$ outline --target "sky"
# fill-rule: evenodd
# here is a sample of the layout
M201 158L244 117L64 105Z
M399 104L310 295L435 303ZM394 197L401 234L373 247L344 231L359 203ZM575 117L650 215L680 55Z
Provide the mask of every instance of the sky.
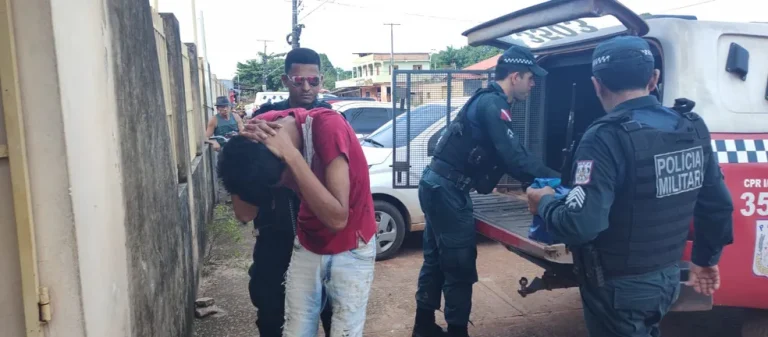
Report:
M458 48L466 45L466 38L460 34L473 26L545 0L473 0L469 1L425 0L302 0L298 22L305 25L300 38L300 45L327 54L334 66L349 70L356 52L390 52L390 27L384 23L398 23L394 28L394 52L436 52L451 46ZM268 54L290 51L286 38L291 28L291 4L290 0L149 0L151 5L157 4L159 12L173 12L179 21L182 42L194 42L192 7L194 1L198 15L198 43L205 51L213 73L220 79L231 79L234 75L237 64L257 57L264 49L264 43L256 40L272 40L266 44ZM746 22L762 20L768 6L757 0L621 0L622 3L637 13L649 12L653 14L694 14L701 20ZM455 6L445 6L449 2Z

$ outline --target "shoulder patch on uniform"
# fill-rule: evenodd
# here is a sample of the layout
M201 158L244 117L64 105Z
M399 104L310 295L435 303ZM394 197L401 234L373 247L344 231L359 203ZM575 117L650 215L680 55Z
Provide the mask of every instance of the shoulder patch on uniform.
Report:
M508 138L512 139L514 138L514 134L512 130L511 129L507 129L507 134Z
M585 201L586 196L585 192L581 186L577 186L571 190L567 195L565 203L569 210L578 211L582 209Z
M510 122L512 121L510 112L509 111L505 109L501 109L500 114L500 119L501 119L505 121Z
M575 173L574 182L575 185L584 185L588 184L591 180L591 175L593 167L593 160L583 160L575 162L577 165Z

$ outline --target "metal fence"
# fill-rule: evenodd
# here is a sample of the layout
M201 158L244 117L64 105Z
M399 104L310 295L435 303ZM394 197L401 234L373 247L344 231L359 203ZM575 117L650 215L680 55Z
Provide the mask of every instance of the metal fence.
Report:
M393 188L417 188L424 168L429 164L438 140L444 129L456 116L458 112L476 90L482 87L487 87L494 78L494 71L446 70L395 70L393 74L393 105L397 108L402 108L405 112L392 122L393 152ZM536 78L536 86L526 102L513 105L512 112L513 131L522 139L527 149L533 154L541 158L544 151L543 126L543 78ZM499 187L508 187L519 186L519 182L506 175L499 182Z

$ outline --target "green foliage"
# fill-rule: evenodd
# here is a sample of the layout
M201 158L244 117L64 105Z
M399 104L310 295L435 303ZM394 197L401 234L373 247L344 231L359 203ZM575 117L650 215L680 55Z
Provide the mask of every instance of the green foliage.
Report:
M238 245L243 239L239 221L234 218L233 210L228 206L220 204L215 207L213 221L206 226L207 236L207 245L204 257L204 265L207 265L218 260L226 259L234 256L238 250Z
M344 80L352 78L353 74L353 73L350 69L350 71L343 70L342 68L337 67L336 70L337 77L337 81Z
M497 55L504 51L495 47L485 46L476 47L466 46L457 49L450 46L443 50L431 56L431 69L460 69Z
M281 80L281 76L284 72L284 54L274 54L266 55L266 65L264 61L265 54L259 52L259 58L248 60L244 63L238 61L237 68L237 74L241 83L245 86L254 88L260 91L264 82L264 75L266 72L267 82L267 91L281 91L283 87Z

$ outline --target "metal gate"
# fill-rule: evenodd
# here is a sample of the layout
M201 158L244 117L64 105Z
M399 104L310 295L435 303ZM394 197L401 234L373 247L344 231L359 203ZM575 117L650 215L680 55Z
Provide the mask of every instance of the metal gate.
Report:
M393 150L393 188L417 188L423 170L429 163L438 140L445 127L450 124L464 104L478 88L487 87L494 78L494 71L452 70L401 70L395 69L393 75L392 96L393 107L405 111L392 122ZM544 149L543 128L543 78L537 77L535 86L526 102L515 104L512 108L513 131L523 140L525 147L533 154L541 158ZM519 186L519 182L505 175L497 186L502 187Z

